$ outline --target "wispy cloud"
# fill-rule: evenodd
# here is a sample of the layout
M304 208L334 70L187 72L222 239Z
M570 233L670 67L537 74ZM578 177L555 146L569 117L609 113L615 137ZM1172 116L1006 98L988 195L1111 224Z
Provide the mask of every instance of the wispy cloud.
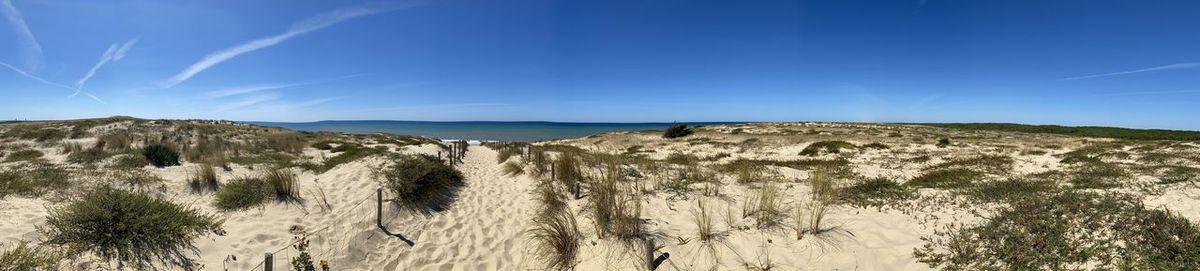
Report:
M167 88L174 86L187 80L199 73L211 67L234 58L243 54L270 47L278 44L300 35L332 26L343 21L363 16L387 12L398 9L397 7L368 7L361 6L343 8L315 16L294 24L286 31L276 35L264 37L212 53L206 56L179 73L164 81L162 85Z
M258 84L232 87L209 92L206 95L210 98L218 98L242 94L251 93L269 90L273 90L310 85L325 83L368 75L366 74L353 74L334 78L293 83L277 84Z
M280 95L275 93L268 93L266 94L256 95L237 101L220 105L217 106L215 110L218 112L223 112L235 110L262 103L275 100L281 97Z
M1058 80L1074 80L1094 78L1103 77L1125 75L1148 72L1168 70L1187 69L1200 67L1200 62L1186 62L1148 68L1124 71L1108 73L1079 76L1073 77L1061 78Z
M1177 94L1200 93L1200 89L1191 89L1187 90L1179 90L1157 91L1151 91L1129 92L1111 93L1099 95L1100 96L1126 96L1149 95L1156 95Z
M42 49L32 32L26 23L21 13L15 7L10 0L0 0L0 16L4 17L14 32L17 36L17 42L20 43L25 69L30 70L34 70L39 69L41 65Z
M70 96L72 97L78 95L85 85L88 80L95 75L96 72L103 66L109 62L114 61L118 61L124 58L128 51L139 39L134 39L122 44L117 44L115 43L109 46L109 47L94 66L85 73L75 84L76 92Z
M64 88L70 90L76 90L76 88L69 86L57 83L52 82L42 78L29 73L16 67L4 62L0 62L0 66L3 66L21 75L39 82L49 85Z

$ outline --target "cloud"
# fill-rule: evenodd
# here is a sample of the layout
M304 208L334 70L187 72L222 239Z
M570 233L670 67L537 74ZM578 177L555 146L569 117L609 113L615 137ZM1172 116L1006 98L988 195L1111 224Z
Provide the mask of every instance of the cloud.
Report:
M172 87L189 79L199 73L218 64L244 54L273 46L300 35L332 26L343 21L359 17L392 11L398 8L376 8L359 6L343 8L315 16L294 24L286 31L276 35L264 37L212 53L206 56L179 73L166 80L161 84L166 88Z
M1064 78L1058 79L1062 81L1085 79L1103 77L1133 74L1156 71L1170 70L1196 68L1200 66L1200 62L1186 62L1148 68L1133 70L1116 72L1099 74L1088 75Z
M20 44L26 70L35 70L39 69L41 65L42 49L40 45L26 23L21 13L15 7L10 0L0 0L0 16L3 16L11 27L13 31L17 36L17 42Z
M218 98L236 95L264 91L310 85L325 83L335 81L368 75L366 74L353 74L329 79L281 84L260 84L232 87L209 92L206 95L211 98Z
M82 89L88 80L104 65L111 61L118 61L125 57L127 52L139 39L134 39L122 44L111 44L109 47L101 57L99 61L90 69L75 83L76 93L71 95L72 97L78 94Z
M216 111L219 112L223 112L230 111L246 107L253 105L278 99L281 95L274 93L269 93L267 94L257 95L246 98L235 102L224 104L217 106Z
M1159 91L1151 91L1131 92L1113 93L1098 95L1101 96L1124 96L1147 95L1152 95L1175 94L1200 93L1200 89L1193 89L1189 90L1181 90Z
M76 88L69 86L57 83L52 82L26 72L7 63L0 62L0 66L6 67L21 75L48 85L59 87L71 90L76 90Z

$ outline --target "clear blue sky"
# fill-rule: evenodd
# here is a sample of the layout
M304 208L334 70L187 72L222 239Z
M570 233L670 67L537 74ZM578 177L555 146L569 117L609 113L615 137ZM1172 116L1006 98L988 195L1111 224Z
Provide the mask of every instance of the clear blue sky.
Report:
M57 119L123 115L151 118L199 118L275 121L306 121L334 119L614 121L797 121L992 122L1200 129L1200 1L531 1L457 0L410 2L302 1L116 1L0 0L0 119Z

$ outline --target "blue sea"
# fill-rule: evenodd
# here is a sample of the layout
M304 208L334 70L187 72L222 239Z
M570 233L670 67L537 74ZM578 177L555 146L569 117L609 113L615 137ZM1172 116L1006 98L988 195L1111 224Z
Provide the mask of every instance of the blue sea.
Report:
M380 132L405 135L417 135L440 139L455 139L493 141L532 142L546 140L581 137L599 133L618 131L663 130L673 123L579 123L557 122L501 122L479 121L445 122L413 121L384 121L370 120L368 121L326 121L295 123L283 122L244 122L257 125L282 127L302 131L321 131L359 133L371 133ZM738 122L704 122L700 123L689 123L689 125L705 125L730 124Z

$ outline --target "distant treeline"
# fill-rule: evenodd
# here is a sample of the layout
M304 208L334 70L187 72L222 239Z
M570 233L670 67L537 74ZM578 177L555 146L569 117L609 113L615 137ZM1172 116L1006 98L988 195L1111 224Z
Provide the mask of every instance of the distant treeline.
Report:
M1011 131L1017 132L1057 134L1075 136L1143 140L1200 140L1200 131L1165 130L1161 129L1135 129L1111 127L1096 127L1086 126L1076 127L1053 125L1031 125L1004 123L909 123L913 124L957 129L974 130Z

